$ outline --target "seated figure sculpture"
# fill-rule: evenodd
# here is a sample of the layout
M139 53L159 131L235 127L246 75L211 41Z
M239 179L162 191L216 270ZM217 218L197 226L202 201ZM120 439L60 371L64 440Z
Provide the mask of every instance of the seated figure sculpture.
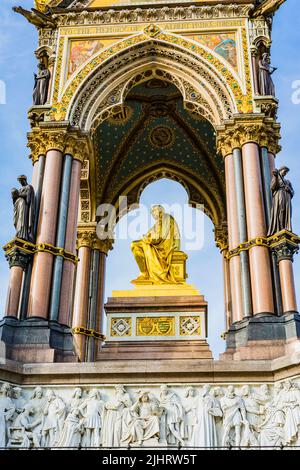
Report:
M130 409L132 418L129 424L127 432L123 439L123 443L136 445L140 446L151 442L157 444L160 433L160 421L159 417L162 411L159 407L157 400L152 397L151 396L149 391L140 391L139 394L138 399Z
M154 205L151 211L153 217L156 221L154 225L142 239L137 241L132 242L131 247L133 254L141 272L140 276L133 283L143 282L153 284L177 284L178 282L171 269L173 252L180 250L180 235L178 226L173 216L166 213L163 207L159 205Z

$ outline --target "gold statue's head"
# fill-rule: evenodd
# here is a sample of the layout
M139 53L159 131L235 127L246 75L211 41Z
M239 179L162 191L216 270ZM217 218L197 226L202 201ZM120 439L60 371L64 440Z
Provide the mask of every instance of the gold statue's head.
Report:
M165 213L165 209L160 205L153 205L151 209L151 213L152 215L155 220L159 219L160 216Z

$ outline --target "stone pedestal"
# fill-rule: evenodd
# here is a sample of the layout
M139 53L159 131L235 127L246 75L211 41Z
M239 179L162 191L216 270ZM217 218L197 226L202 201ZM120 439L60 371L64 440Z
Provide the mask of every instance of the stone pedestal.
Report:
M230 358L234 360L270 360L293 354L300 351L300 314L291 313L278 317L271 315L257 315L253 317L244 319L243 321L232 324L226 335L226 352L220 356L220 360L229 360Z
M105 306L107 318L107 327L106 342L99 350L97 360L118 359L129 359L133 357L137 359L212 359L212 355L207 342L207 304L204 299L194 287L183 284L181 285L148 285L138 286L129 291L114 291Z
M0 322L0 339L5 345L6 351L5 358L23 363L36 363L73 362L77 361L73 348L73 337L70 328L53 321L49 321L38 317L19 320L13 317L4 317Z

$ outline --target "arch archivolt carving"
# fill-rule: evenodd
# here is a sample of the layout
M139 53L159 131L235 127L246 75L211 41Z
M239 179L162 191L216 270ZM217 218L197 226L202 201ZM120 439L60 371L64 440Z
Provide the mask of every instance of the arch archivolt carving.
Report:
M129 92L136 86L153 78L157 78L174 84L182 94L184 107L190 111L200 115L215 125L220 121L219 114L221 111L220 106L208 84L206 87L207 92L205 98L199 94L197 87L198 84L193 80L188 81L188 77L182 73L182 78L176 75L177 71L166 61L156 60L152 62L143 63L120 78L119 82L112 84L112 86L106 89L106 96L99 96L92 109L91 107L88 116L82 120L81 125L93 131L105 120L111 115L118 111L119 107L123 105Z
M226 209L222 202L205 181L194 176L196 175L187 169L173 165L168 162L162 162L154 165L150 164L148 168L144 168L134 174L128 179L122 183L122 187L115 188L110 198L105 199L105 203L109 203L115 206L118 220L132 209L136 208L139 203L142 192L148 185L160 179L166 178L177 182L181 184L187 192L189 205L199 208L211 219L215 226L222 224L226 218ZM122 198L127 196L127 203L124 208L120 208L120 202L119 195L122 194Z
M197 95L190 100L186 99L186 103L190 102L190 106L196 110L197 106L197 100L214 101L214 115L210 117L214 120L214 124L218 124L240 110L242 103L248 98L244 94L241 84L216 56L213 52L209 52L200 45L176 35L164 33L159 34L152 40L143 33L128 39L124 40L109 48L110 54L106 51L101 52L78 73L64 92L59 102L53 104L52 115L53 119L69 119L73 125L82 127L88 130L87 123L87 117L90 113L91 108L95 109L95 102L103 102L108 98L109 92L116 88L126 73L128 81L133 74L131 70L150 62L165 63L165 68L171 67L173 74L175 69L177 78L187 82L195 88ZM109 103L111 107L117 103ZM90 115L89 123L93 122ZM60 97L56 97L57 102ZM203 102L199 107L203 107Z

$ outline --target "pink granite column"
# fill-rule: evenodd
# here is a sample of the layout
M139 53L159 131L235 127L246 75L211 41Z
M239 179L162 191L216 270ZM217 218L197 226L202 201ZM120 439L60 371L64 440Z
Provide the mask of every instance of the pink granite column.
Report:
M283 313L292 312L297 312L297 306L295 286L294 280L293 267L293 262L289 259L283 259L279 261L279 268L281 288L283 307Z
M99 255L99 266L98 289L97 310L96 329L97 331L105 335L104 326L104 303L105 285L106 267L106 263L107 253L101 252L100 250Z
M249 240L261 237L266 237L266 226L262 184L259 151L259 146L255 143L246 143L242 148L244 177L246 210L248 233ZM261 313L274 313L273 290L269 251L267 247L261 246L255 246L249 250L250 270L252 291L253 313L255 315Z
M32 178L32 185L35 191L37 190L38 181L39 169L39 160L36 160L33 165Z
M20 298L22 288L23 272L23 268L20 266L12 266L10 269L10 274L8 290L7 297L5 312L5 316L12 316L17 318L19 310Z
M55 150L47 151L42 192L41 197L40 214L37 232L37 236L36 245L44 243L55 245L56 225L59 199L62 162L62 152ZM48 316L48 310L50 294L53 259L53 255L46 252L37 252L34 257L29 298L28 313L28 317L42 317L46 319Z
M230 274L229 262L227 258L226 257L226 252L222 253L223 262L223 266L224 286L224 290L225 312L225 325L226 331L227 331L232 323L232 319L231 304L232 303L231 298Z
M235 181L234 166L233 155L231 154L225 158L226 193L228 226L229 251L235 248L239 245L239 235L237 213L237 199ZM241 278L241 262L239 256L235 256L230 259L229 264L232 308L231 319L232 323L239 321L243 319L243 304Z
M272 153L268 152L269 164L270 170L270 174L272 178L272 174L275 169L275 155Z
M80 191L81 162L78 160L74 160L72 164L72 170L69 203L66 234L65 250L75 254L76 252L77 224L78 220L79 195ZM72 304L74 289L74 284L75 264L68 260L64 260L59 311L59 323L67 325L72 324Z
M78 253L79 260L77 268L74 304L72 326L73 328L78 327L87 327L88 315L89 293L89 280L91 256L91 248L88 246L80 246ZM75 349L81 362L85 361L86 351L86 336L81 334L74 334Z

